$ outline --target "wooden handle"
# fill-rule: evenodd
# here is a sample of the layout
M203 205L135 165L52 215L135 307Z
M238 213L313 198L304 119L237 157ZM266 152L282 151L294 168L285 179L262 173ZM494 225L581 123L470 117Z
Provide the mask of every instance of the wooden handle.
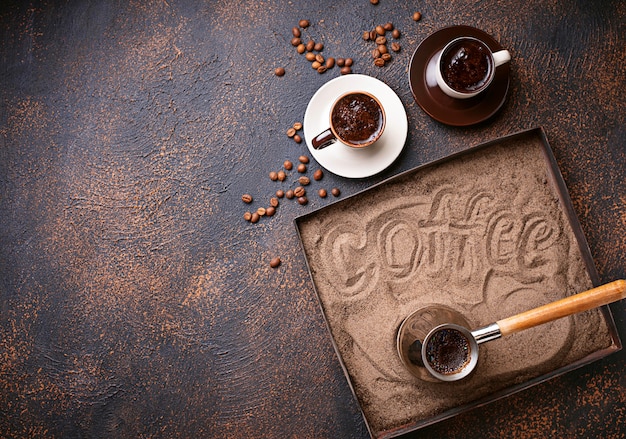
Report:
M553 302L507 318L496 322L500 328L502 336L510 334L539 325L561 318L620 300L626 297L626 280L617 280L575 295Z

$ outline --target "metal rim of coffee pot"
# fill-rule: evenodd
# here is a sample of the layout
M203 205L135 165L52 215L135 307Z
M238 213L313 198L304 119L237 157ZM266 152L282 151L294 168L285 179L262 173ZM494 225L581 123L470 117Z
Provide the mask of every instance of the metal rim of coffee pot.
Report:
M464 378L471 374L477 366L479 357L479 344L501 337L500 329L496 323L492 324L474 331L469 331L466 327L451 323L445 323L435 327L427 334L422 343L421 354L423 364L425 369L434 377L441 381L448 382L456 381ZM466 364L457 371L452 373L445 374L439 372L433 368L428 360L427 347L431 338L437 333L444 329L451 329L459 332L467 339L469 346L469 357Z

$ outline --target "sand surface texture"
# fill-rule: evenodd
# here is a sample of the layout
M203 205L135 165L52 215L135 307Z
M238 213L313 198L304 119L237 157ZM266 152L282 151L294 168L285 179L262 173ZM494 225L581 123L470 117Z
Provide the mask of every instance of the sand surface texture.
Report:
M418 380L405 369L396 352L396 332L405 317L426 304L443 304L459 310L475 328L592 287L577 239L559 200L538 135L516 137L438 164L421 168L316 212L297 222L316 289L340 356L373 433L377 435L423 421L473 401L557 369L613 344L607 323L598 309L538 327L481 346L479 367L468 379L454 383L431 383Z

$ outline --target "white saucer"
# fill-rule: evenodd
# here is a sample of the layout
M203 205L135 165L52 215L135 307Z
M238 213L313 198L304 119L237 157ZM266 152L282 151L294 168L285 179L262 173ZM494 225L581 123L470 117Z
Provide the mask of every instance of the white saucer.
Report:
M388 85L377 79L369 76L357 74L350 74L332 79L317 90L309 102L305 113L303 126L306 143L311 154L318 163L332 173L349 178L362 178L372 176L386 169L400 154L404 146L408 131L408 123L405 109L399 97ZM329 127L330 108L334 101L342 94L354 90L367 91L375 95L380 101L386 111L386 127L380 139L373 145L364 149L358 149L352 148L338 141L325 148L317 150L312 147L311 140L320 133Z

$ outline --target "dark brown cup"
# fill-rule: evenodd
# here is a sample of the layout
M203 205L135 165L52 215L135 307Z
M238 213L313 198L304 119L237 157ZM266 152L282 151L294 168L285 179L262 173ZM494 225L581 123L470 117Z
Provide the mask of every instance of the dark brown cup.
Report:
M362 91L352 91L342 95L334 102L330 112L330 127L312 139L312 145L314 149L322 149L338 141L353 148L362 149L374 144L381 136L385 128L386 120L384 108L378 99L370 93Z

